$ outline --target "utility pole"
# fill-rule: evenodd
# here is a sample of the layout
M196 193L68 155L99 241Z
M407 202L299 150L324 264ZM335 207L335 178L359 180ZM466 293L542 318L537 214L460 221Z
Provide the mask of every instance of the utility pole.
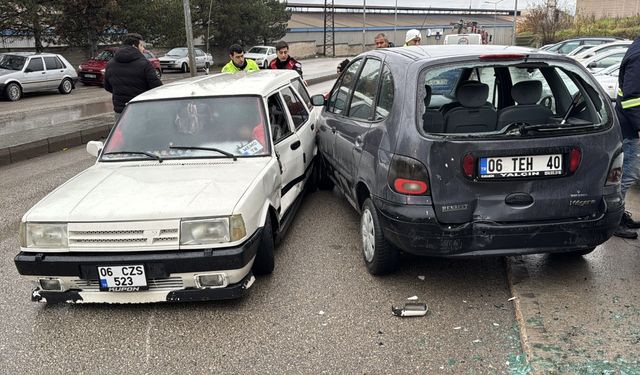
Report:
M186 36L188 49L189 65L189 69L191 77L195 77L197 70L194 52L193 35L190 9L189 0L183 0L183 4L185 21Z
M362 48L362 52L366 51L365 50L366 38L365 34L366 22L366 0L363 0L363 31Z
M394 15L395 13L394 22L394 45L398 46L397 45L397 24L397 7L398 1L396 0L395 3L395 10Z
M494 15L493 34L493 44L496 44L497 30L497 4L505 0L485 0L484 3L493 4L494 6Z
M517 22L518 2L519 1L515 0L514 12L513 21L513 32L512 45L515 46L516 44L516 26Z

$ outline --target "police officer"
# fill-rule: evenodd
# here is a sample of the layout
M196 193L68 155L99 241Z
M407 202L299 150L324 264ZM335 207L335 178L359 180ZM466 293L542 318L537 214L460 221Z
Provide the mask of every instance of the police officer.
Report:
M244 54L244 50L241 45L236 44L232 44L229 49L229 54L230 60L221 70L222 73L235 73L241 71L259 71L259 68L255 61L251 59L245 59Z
M638 133L640 129L640 36L632 44L628 49L621 63L619 73L619 88L615 107L617 116L619 120L623 137L623 148L624 156L621 189L623 200L628 189L640 179L640 139ZM619 227L613 234L619 237L637 239L638 233L629 229L640 228L640 222L632 219L629 213L625 211Z
M289 48L288 44L284 41L277 42L275 47L277 52L277 57L271 61L269 65L269 69L288 69L297 71L302 78L303 73L301 64L299 62L289 55Z

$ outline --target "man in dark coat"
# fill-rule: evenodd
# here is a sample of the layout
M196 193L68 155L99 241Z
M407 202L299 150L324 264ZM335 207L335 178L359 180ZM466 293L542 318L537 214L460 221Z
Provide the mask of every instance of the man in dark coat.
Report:
M121 46L107 65L105 71L104 88L113 94L112 99L117 122L126 104L133 98L142 93L151 89L162 85L161 81L157 76L155 70L149 61L145 57L142 52L144 51L144 41L140 34L131 33L126 35Z
M271 61L269 65L269 69L286 69L293 70L297 71L302 78L302 67L300 63L295 59L289 55L289 48L288 44L284 41L277 42L275 47L277 52L277 57Z
M640 140L638 132L640 131L640 38L637 38L628 49L621 63L619 71L619 86L615 109L619 120L623 138L623 151L624 155L621 185L623 199L627 191L632 185L640 180ZM614 234L619 237L635 239L639 235L631 229L640 228L640 222L632 219L629 213L625 211L619 227Z

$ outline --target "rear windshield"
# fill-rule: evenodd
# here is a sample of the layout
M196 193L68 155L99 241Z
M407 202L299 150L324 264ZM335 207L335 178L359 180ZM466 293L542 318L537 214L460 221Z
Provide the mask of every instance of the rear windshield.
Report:
M608 99L600 94L597 84L589 75L570 63L528 62L515 62L451 64L426 68L419 76L417 112L418 125L425 133L446 134L464 136L484 136L488 134L509 136L520 135L531 135L583 131L592 131L611 125L611 108L607 103Z
M134 102L129 104L107 142L101 160L106 161L159 158L164 159L209 158L257 156L269 155L269 144L262 98L250 96L235 96L233 97L209 97L140 102Z

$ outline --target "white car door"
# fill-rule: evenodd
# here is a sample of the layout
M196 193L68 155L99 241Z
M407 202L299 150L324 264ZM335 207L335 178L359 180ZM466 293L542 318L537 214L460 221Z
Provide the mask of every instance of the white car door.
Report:
M57 88L61 83L64 76L64 70L63 65L59 59L55 56L43 56L46 70L46 74L49 88Z
M267 104L269 113L269 125L271 135L280 166L282 186L281 187L281 198L280 217L283 217L302 190L304 176L303 149L301 146L301 142L291 125L290 118L280 94L277 92L269 96L267 100Z
M314 158L317 153L316 134L317 130L316 126L316 122L320 107L314 107L304 84L300 78L297 78L292 81L292 87L287 87L281 91L287 105L296 133L301 141L304 152L303 156L306 176L310 176L312 164Z
M23 88L23 92L30 92L42 90L47 89L46 76L46 72L44 69L43 59L39 56L36 57L31 57L25 67L23 71L23 78L21 82Z
M199 49L195 49L195 56L196 64L197 68L203 68L205 65L206 57L203 51Z

